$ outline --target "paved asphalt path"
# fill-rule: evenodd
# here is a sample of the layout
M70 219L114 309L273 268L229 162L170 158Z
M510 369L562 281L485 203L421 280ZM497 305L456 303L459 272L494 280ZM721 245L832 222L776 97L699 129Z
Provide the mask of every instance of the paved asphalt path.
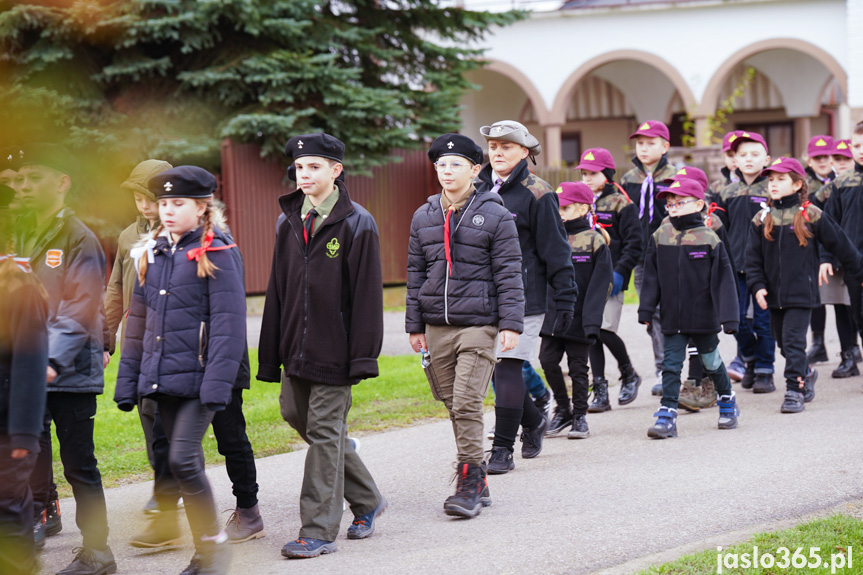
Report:
M827 340L832 362L820 365L815 401L801 414L779 414L783 382L778 375L776 393L756 396L735 384L743 414L737 431L716 430L717 408L680 416L678 439L655 441L645 436L659 402L650 395L652 359L648 337L635 322L635 308L626 306L622 323L636 366L645 379L636 402L607 413L588 415L591 436L588 440L547 439L542 455L531 461L516 456L516 470L489 480L493 503L475 521L453 520L443 515L442 502L452 491L454 445L450 424L444 421L363 437L361 454L390 503L372 539L348 542L344 534L352 518L345 512L337 553L312 560L290 561L280 558L280 547L299 533L298 500L305 450L258 460L261 506L266 526L267 538L236 546L231 573L239 575L287 573L343 574L486 573L629 573L686 552L739 542L755 531L781 527L840 506L863 510L863 377L832 381L829 374L838 362L836 337ZM188 534L181 547L155 553L130 548L125 541L146 524L140 509L151 494L152 482L121 486L107 491L112 546L122 574L178 574L193 553ZM64 531L48 540L43 557L44 573L55 573L72 558L72 549L81 541L74 524L74 500L63 500ZM220 510L232 508L231 488L222 465L208 469ZM398 314L388 314L386 349L399 354L408 351ZM722 356L729 362L734 350L733 339L723 335ZM610 360L608 377L617 379L616 367ZM781 373L783 361L777 356L777 371Z

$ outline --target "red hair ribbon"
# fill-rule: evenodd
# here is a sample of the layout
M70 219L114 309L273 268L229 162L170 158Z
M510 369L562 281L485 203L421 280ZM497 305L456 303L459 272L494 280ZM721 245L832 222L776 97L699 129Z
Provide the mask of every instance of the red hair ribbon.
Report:
M713 201L708 208L708 213L706 221L707 226L710 226L712 222L712 214L717 210L726 211L725 209L720 207Z
M807 222L810 222L810 220L807 210L806 212L806 208L812 205L811 202L807 200L800 208L800 209L803 213L804 217Z
M20 257L16 257L13 253L13 255L0 254L0 262L7 260L10 260L14 262L20 270L26 273L31 273L32 271L29 263L31 258Z
M235 243L229 245L214 247L210 247L214 238L214 232L211 231L207 233L202 246L189 250L187 254L188 260L192 260L199 261L201 256L206 252L220 251L236 247Z

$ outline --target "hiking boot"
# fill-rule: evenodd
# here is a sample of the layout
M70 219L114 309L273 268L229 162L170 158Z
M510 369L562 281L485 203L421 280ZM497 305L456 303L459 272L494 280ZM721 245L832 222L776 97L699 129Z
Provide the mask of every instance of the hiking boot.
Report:
M137 548L156 548L180 544L181 536L178 523L177 510L174 509L170 510L165 510L151 516L150 523L143 532L133 537L130 541L131 546Z
M545 434L547 436L556 435L572 424L573 419L571 411L568 405L569 401L567 399L567 404L557 404L555 408L553 417Z
M48 504L43 516L46 537L50 537L56 535L62 531L62 520L59 503L59 500L51 500Z
M301 537L296 540L290 542L283 546L281 553L283 557L290 558L310 558L317 557L323 554L333 553L337 550L337 546L334 541L330 542L312 538L305 537Z
M83 547L77 547L73 549L73 553L76 553L75 559L64 569L58 572L57 575L107 575L116 573L117 567L114 557L109 547L106 546L105 550L99 551L91 548Z
M539 411L546 417L548 417L552 396L549 390L545 387L545 395L541 397L534 400L534 404Z
M588 438L590 434L586 419L586 415L578 415L573 418L571 430L567 435L568 439L581 439Z
M702 379L700 390L700 395L697 397L695 405L702 409L713 407L717 401L717 394L714 383L710 377L706 377Z
M633 402L636 398L638 393L638 389L642 380L640 376L635 371L631 364L623 369L620 379L621 381L621 387L618 398L618 405L626 405Z
M34 543L34 547L36 551L40 551L44 548L46 536L45 532L44 523L41 516L39 518L34 520L33 531Z
M350 527L347 529L347 539L364 539L370 537L374 532L376 519L387 509L388 503L382 496L376 507L372 511L360 516L356 516Z
M740 381L741 385L743 389L752 389L754 385L756 375L754 371L755 367L754 361L746 364L745 369L743 376Z
M805 408L803 394L802 392L790 391L786 391L783 402L780 409L781 413L797 413L802 412Z
M523 459L529 459L537 457L541 453L543 446L543 438L545 433L549 426L549 422L547 418L543 416L539 424L535 428L531 429L522 427L522 433L520 438L522 445L521 453Z
M483 507L491 505L490 495L487 483L486 474L483 470L481 465L466 463L459 463L456 474L457 483L455 495L448 497L444 503L444 510L447 515L459 517L472 518L480 514Z
M837 368L831 374L832 378L836 378L841 379L859 375L861 375L857 365L857 361L854 357L854 350L846 350L841 353L841 362Z
M700 406L698 404L701 394L701 390L700 386L695 386L695 380L687 379L684 383L679 394L678 402L679 406L690 412L696 412L700 410Z
M813 332L812 345L807 352L807 359L810 364L815 363L826 362L829 360L827 351L824 342L824 332Z
M608 394L608 381L603 377L595 377L593 385L594 395L593 400L590 404L587 411L591 413L597 413L611 410L611 407Z
M200 560L200 564L198 574L203 575L227 575L233 552L229 546L227 534L223 531L215 536L202 538L203 540L196 545L196 554Z
M775 391L774 378L774 374L759 374L761 373L755 375L754 384L753 382L752 389L753 393L762 394L770 393Z
M818 371L810 367L808 375L804 379L803 397L805 403L811 402L815 398L815 393L814 386L818 376Z
M240 543L255 539L265 537L264 527L258 504L250 508L243 508L237 507L230 516L226 524L225 529L229 543Z
M493 440L495 436L495 434L496 426L493 426L490 430L487 435L487 439L489 440Z
M487 466L487 474L504 474L514 469L513 451L505 447L493 447L491 451Z
M143 513L150 515L159 513L160 511L158 504L154 496L152 496L148 501L143 508Z
M648 437L652 438L661 439L672 437L677 437L676 419L678 414L676 409L663 406L653 415L657 418L653 426L648 431Z
M739 356L736 356L732 361L727 367L727 371L729 378L733 381L739 382L742 380L746 370L746 366Z
M736 394L732 391L731 395L724 395L718 398L719 412L718 429L735 429L738 424L738 419L740 412L736 402Z

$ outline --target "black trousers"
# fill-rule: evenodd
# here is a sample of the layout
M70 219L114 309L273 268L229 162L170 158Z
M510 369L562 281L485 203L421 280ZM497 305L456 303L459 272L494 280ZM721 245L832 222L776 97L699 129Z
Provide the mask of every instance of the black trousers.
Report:
M847 351L854 348L857 342L857 328L853 319L850 307L843 305L833 305L835 316L837 332L840 342L841 351ZM826 328L826 306L824 305L812 310L811 323L811 329L813 333L823 333Z
M812 310L808 308L785 308L783 309L770 309L771 329L775 340L786 362L784 374L788 391L802 392L802 380L808 374L809 366L806 351L806 339Z
M41 450L37 459L36 468L31 476L30 485L40 508L36 510L40 514L48 501L57 497L53 481L50 429L53 421L60 449L60 455L66 479L72 488L76 503L76 523L82 533L84 547L102 550L107 546L108 526L104 492L95 454L94 441L94 418L96 414L96 393L47 392L46 423L40 442Z
M216 412L212 422L213 431L216 438L219 452L225 458L227 473L233 484L233 493L237 501L237 507L247 509L253 507L258 503L257 494L259 488L256 479L256 469L253 450L246 432L246 423L242 409L243 404L242 389L234 389L231 402L223 411ZM170 445L164 430L161 418L157 412L153 427L153 445L155 478L154 495L161 509L174 509L180 496L179 485L171 472L168 457Z
M33 535L33 503L29 480L36 463L37 455L32 453L21 459L12 459L9 436L0 435L0 573L7 575L32 575L35 558Z
M553 337L542 337L539 355L540 361L547 380L552 390L556 402L560 405L567 405L569 400L560 363L566 353L570 377L572 381L572 410L574 415L585 415L587 411L587 404L589 384L588 371L588 357L590 348L589 344Z
M159 396L157 399L158 409L169 443L168 461L171 472L178 484L187 509L187 516L196 547L203 536L214 536L219 532L213 495L205 470L205 462L202 444L203 438L213 418L214 413L207 409L198 398L183 398L171 396Z

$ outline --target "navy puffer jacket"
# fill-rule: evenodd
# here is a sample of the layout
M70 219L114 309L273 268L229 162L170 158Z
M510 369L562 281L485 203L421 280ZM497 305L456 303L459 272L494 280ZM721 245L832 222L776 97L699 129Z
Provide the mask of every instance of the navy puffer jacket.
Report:
M497 325L502 330L523 331L524 295L521 271L521 254L515 222L511 213L505 208L499 195L488 192L471 194L450 224L452 270L448 275L444 243L444 215L440 194L433 196L415 212L412 222L409 249L406 318L406 332L411 333L425 333L425 324L470 326Z
M145 286L136 283L132 298L114 399L121 408L130 407L141 397L163 394L190 398L199 397L202 403L215 410L229 404L245 347L245 298L242 279L231 251L238 248L208 252L208 256L217 269L214 278L198 278L197 261L187 259L188 250L200 247L202 229L198 228L184 235L175 246L171 246L166 236L157 237L154 249L154 262L148 265ZM213 248L226 245L217 235L212 244Z

